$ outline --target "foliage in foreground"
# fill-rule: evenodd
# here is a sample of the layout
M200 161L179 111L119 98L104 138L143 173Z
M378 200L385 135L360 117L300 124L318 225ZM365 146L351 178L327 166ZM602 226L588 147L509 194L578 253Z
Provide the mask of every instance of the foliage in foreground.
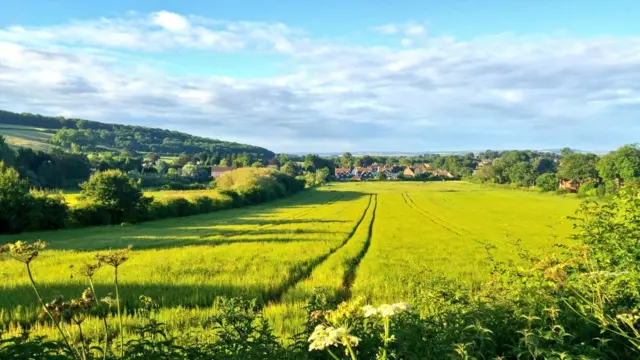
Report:
M115 334L105 330L104 340L97 339L98 346L82 338L68 338L64 329L70 326L82 327L82 319L89 315L117 321L121 315L108 315L118 309L117 269L130 255L128 250L102 254L96 259L114 271L115 301L107 296L104 303L87 290L76 300L42 303L46 321L61 328L61 342L25 336L4 340L0 345L0 358L28 358L27 353L40 359L95 358L161 359L179 358L196 359L328 359L595 359L637 359L640 354L640 263L640 190L626 187L610 202L605 204L585 203L578 213L574 238L581 246L577 248L565 248L556 255L536 259L522 249L519 256L529 264L521 267L493 261L492 248L487 248L488 260L493 269L491 281L471 289L436 277L411 299L411 305L403 303L373 307L363 299L356 299L336 305L319 291L309 300L306 330L294 338L294 344L288 347L281 345L253 302L239 299L222 299L218 301L219 312L206 321L201 330L177 338L169 336L165 325L154 320L154 305L151 299L142 296L138 325L131 329L133 335L125 339L120 325ZM31 264L45 245L41 243L28 244L20 242L3 247L3 251L24 264L29 275ZM34 292L39 299L38 287L33 281Z

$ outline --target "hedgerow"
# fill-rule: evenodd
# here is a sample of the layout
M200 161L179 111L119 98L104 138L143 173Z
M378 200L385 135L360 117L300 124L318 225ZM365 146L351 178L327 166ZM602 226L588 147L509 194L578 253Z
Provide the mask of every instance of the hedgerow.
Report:
M27 182L20 178L17 170L5 167L0 161L0 208L0 233L18 233L24 231L59 229L67 227L78 227L116 225L200 214L241 206L257 204L291 195L304 189L304 184L288 175L267 169L239 169L224 175L220 186L220 198L202 196L191 199L176 197L157 200L144 196L139 182L118 170L111 170L94 174L86 183L82 184L81 203L70 208L62 196L35 191L29 191ZM231 186L224 183L228 178L232 181Z

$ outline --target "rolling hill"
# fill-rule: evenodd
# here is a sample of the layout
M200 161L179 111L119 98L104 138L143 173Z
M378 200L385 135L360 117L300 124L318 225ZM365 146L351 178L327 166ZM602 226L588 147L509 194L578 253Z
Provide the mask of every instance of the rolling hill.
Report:
M207 138L170 130L138 126L105 123L80 119L73 119L45 116L27 113L16 113L0 110L0 135L4 136L9 144L14 147L26 147L42 150L50 150L57 147L64 148L71 148L72 143L86 151L119 151L126 150L140 152L156 152L162 155L174 156L182 153L195 154L204 152L224 155L248 153L265 160L272 158L275 154L267 149L256 146Z

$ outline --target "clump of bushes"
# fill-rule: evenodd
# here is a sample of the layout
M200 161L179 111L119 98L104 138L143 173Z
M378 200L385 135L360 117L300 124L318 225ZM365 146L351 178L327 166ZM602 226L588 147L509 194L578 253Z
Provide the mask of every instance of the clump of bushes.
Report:
M61 196L54 196L38 191L30 191L28 181L21 178L17 170L6 166L0 160L0 233L16 233L28 230L53 229L58 229L64 227L68 212L68 207Z
M231 196L234 207L261 203L290 195L298 192L304 189L305 185L304 181L294 178L289 175L267 168L241 168L222 174L216 181L216 187L224 194Z
M553 173L546 173L537 177L535 184L540 190L547 192L555 191L558 187L557 175Z
M217 182L221 198L214 198L202 196L191 199L179 198L155 199L144 196L141 183L120 170L110 170L93 174L89 180L81 185L80 205L69 208L63 196L36 191L30 191L26 180L20 178L19 173L14 169L6 167L0 161L0 210L0 233L17 233L23 231L57 229L68 227L98 226L146 221L168 218L194 215L269 201L288 196L304 189L304 182L295 179L291 176L274 170L250 168L234 170L223 175Z

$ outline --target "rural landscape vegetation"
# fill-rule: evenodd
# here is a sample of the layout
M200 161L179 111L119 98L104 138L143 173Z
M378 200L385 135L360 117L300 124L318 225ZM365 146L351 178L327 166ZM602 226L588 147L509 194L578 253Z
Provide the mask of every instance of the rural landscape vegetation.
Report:
M2 242L0 320L2 358L185 358L202 359L320 358L603 359L636 359L639 353L637 220L639 211L640 148L630 144L603 156L566 149L558 151L487 151L465 154L401 156L351 155L329 156L276 154L258 147L206 139L163 130L3 112L0 143L0 229Z
M1 0L0 5L0 360L640 360L640 55L640 1L490 1L468 0L430 1L154 1Z

